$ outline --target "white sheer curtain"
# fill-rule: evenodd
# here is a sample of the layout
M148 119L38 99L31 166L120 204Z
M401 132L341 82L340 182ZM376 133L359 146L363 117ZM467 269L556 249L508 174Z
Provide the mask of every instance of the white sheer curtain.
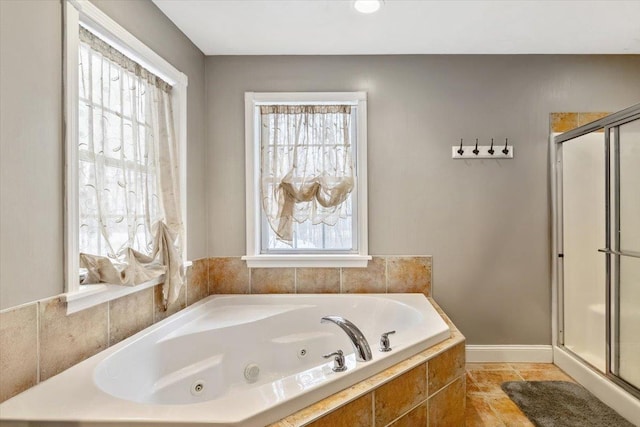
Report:
M83 283L107 282L112 284L135 285L165 274L164 295L165 305L175 300L184 281L180 248L183 243L183 227L180 204L178 147L173 126L173 115L171 101L171 86L81 27L80 35L79 166L80 266L88 269L88 274Z
M309 220L313 225L322 223L332 226L347 215L345 202L354 186L352 155L350 136L351 107L347 105L269 105L260 107L261 113L261 195L263 208L270 226L280 241L292 242L294 222L302 223Z

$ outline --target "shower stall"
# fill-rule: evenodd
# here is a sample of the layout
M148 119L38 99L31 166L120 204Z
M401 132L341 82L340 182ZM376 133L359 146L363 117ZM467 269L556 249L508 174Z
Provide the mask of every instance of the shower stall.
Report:
M554 225L553 229L554 319L554 362L570 374L600 398L634 423L640 422L640 103L629 108L564 133L550 135Z

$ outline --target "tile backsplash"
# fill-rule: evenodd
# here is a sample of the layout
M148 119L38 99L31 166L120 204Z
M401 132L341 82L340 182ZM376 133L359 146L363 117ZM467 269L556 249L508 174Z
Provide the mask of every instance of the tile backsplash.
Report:
M209 258L209 294L215 294L317 293L422 293L431 296L432 270L432 260L430 256L374 256L366 268L248 268L245 262L238 257L219 257Z
M31 304L26 306L21 306L5 313L0 314L0 402L12 396L37 384L39 378L38 367L38 304Z
M381 293L416 292L431 296L432 259L428 256L374 256L366 268L298 268L250 269L240 257L218 257L196 260L187 271L187 285L182 289L177 301L164 310L162 306L162 284L70 315L66 315L66 307L60 295L0 311L0 403L115 344L211 294L320 293Z
M178 311L208 295L208 259L195 260L192 267L187 268L187 285L183 287L178 299L164 311L162 305L162 285L140 291L109 302L103 303L70 315L66 315L66 306L60 295L50 298L7 309L0 312L0 403L82 361ZM201 274L203 269L207 274Z
M604 117L612 113L604 112L559 112L550 114L550 124L551 132L557 133L566 132Z

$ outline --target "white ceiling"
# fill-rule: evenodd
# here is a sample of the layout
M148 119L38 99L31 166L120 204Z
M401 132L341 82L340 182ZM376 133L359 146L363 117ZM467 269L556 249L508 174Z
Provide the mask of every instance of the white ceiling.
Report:
M364 15L354 11L352 0L152 0L206 55L306 55L329 54L640 54L640 0L625 1L505 0L500 1L470 0L465 1L387 0L377 13Z

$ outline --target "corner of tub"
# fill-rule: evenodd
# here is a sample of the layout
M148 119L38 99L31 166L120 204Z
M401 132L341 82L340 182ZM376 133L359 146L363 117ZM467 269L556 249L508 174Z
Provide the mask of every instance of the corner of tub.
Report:
M427 297L430 302L444 321L450 327L450 337L444 341L420 353L427 358L431 358L451 347L462 343L463 345L466 341L465 337L441 308L432 297Z

